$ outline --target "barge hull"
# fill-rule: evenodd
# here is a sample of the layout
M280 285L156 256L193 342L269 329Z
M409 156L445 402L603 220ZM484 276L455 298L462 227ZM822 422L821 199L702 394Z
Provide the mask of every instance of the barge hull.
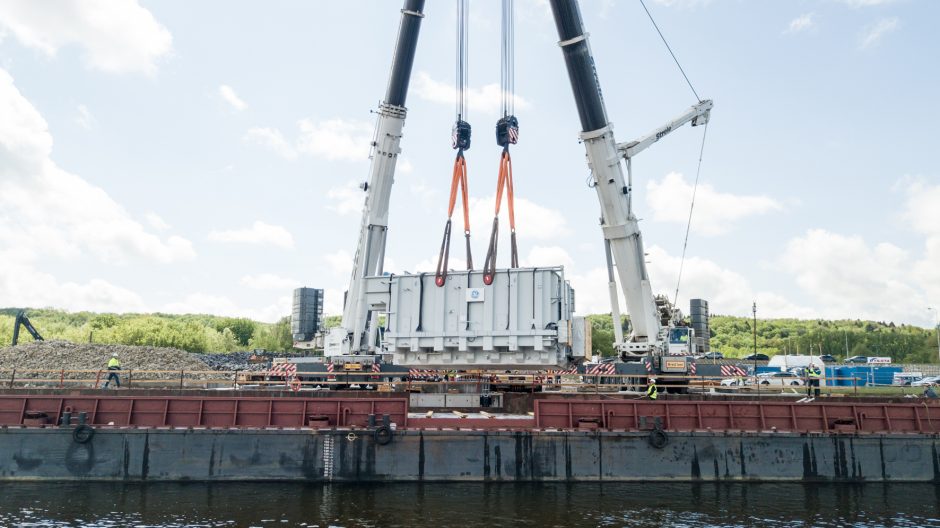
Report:
M940 461L937 435L750 432L668 432L653 439L653 432L603 431L397 430L387 445L381 445L368 429L213 429L97 428L92 438L83 444L76 441L71 428L43 428L7 427L0 430L0 480L213 481L253 481L276 480L313 481L688 481L940 481Z

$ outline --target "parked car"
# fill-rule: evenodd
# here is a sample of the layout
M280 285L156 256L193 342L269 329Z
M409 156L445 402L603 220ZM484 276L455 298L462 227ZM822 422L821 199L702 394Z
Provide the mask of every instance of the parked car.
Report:
M924 378L923 374L919 372L899 372L893 374L892 385L899 386L909 386L916 382L920 381Z
M767 361L770 359L768 355L761 353L755 353L744 357L743 360L754 361Z
M804 385L804 381L791 372L775 372L773 373L765 373L758 376L758 383L762 385L798 386Z
M940 384L940 376L928 376L930 377L925 377L917 381L914 381L909 385L919 387L931 386Z
M844 363L868 364L868 356L853 356L845 359Z
M750 385L754 383L752 378L739 377L741 378L728 378L721 380L720 385L723 386L741 386Z
M717 351L713 351L705 354L701 356L701 358L706 359L710 359L715 360L720 359L724 359L723 353Z
M825 363L835 363L836 361L835 357L829 354L825 354L818 357Z

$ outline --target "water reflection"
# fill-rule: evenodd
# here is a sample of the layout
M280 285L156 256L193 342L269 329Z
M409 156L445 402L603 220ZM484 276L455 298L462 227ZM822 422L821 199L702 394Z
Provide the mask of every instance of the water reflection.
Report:
M940 526L940 487L929 484L815 485L785 484L610 484L588 483L566 484L480 484L476 483L418 484L320 485L287 483L145 484L77 483L0 483L0 526L260 526L413 527L465 526L470 527L533 526L540 528L594 526L660 527L811 526Z

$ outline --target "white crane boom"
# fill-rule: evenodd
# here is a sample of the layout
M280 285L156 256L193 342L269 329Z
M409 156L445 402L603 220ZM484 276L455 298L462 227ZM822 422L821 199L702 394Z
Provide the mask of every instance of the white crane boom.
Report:
M704 100L692 106L682 114L664 125L656 129L644 136L636 140L617 144L617 149L625 159L630 159L684 124L691 122L692 126L697 126L706 124L710 117L710 112L713 107L713 102L710 100Z
M631 206L632 186L631 158L683 124L689 122L695 124L707 122L712 101L702 101L669 123L636 141L618 145L615 141L612 124L608 120L595 64L576 0L549 0L551 5L582 128L580 137L585 147L587 160L593 179L592 183L599 200L609 275L609 289L617 339L621 339L616 279L619 280L633 328L630 337L617 344L622 356L634 355L663 354L667 352L668 328L663 327L659 310L652 292L646 266L641 231ZM629 178L626 182L620 157L626 158Z
M425 0L405 0L386 96L379 108L372 148L370 177L361 187L366 193L361 226L349 287L347 291L341 325L329 331L324 342L325 355L331 357L347 355L374 354L377 328L377 314L369 310L365 300L363 278L383 274L390 197L406 114L405 102L410 78Z

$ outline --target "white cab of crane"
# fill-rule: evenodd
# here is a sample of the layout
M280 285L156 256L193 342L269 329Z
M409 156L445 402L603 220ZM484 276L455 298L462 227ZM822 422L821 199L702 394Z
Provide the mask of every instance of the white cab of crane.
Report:
M669 328L668 339L668 355L679 356L694 356L696 352L695 347L695 333L693 329L689 327L680 327L675 327Z

